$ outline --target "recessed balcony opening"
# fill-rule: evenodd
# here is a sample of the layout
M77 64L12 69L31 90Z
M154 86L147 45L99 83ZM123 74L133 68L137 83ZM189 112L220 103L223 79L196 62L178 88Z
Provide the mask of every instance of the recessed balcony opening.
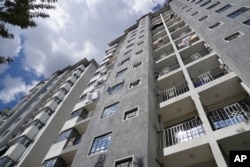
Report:
M192 33L189 33L185 35L182 36L182 37L175 41L176 46L178 50L188 47L192 46L192 44L198 41L199 41L200 38L199 37L196 33L195 35L195 32L190 32Z
M245 91L241 85L239 80L236 76L232 78L227 80L200 93L201 101L207 114L210 124L213 130L218 130L224 128L244 122L248 123L250 119L250 100L249 96Z
M169 27L179 22L181 19L179 16L178 18L176 14L176 17L172 16L172 20L171 18L166 24L168 28Z
M176 39L184 36L185 35L189 34L191 31L190 27L187 25L178 30L172 33L171 34L171 35L173 39L173 40L177 40Z
M180 21L176 23L170 27L169 28L170 33L174 32L186 25L184 21Z
M200 61L193 65L188 68L188 71L192 80L194 87L199 87L211 82L229 73L230 72L229 68L225 65L220 64L219 58L215 55L213 56L207 57L207 58Z
M205 135L205 132L203 128L201 120L199 119L197 110L190 96L183 99L170 104L158 110L158 113L161 117L161 122L164 130L163 131L159 133L160 137L160 148L168 147L176 144L188 141L201 136Z
M156 50L164 46L165 45L169 44L170 41L168 36L162 36L153 41L153 46L154 50Z
M173 12L169 13L169 14L164 16L164 19L165 23L166 23L173 20L174 19L178 17L178 15L177 15Z
M174 50L171 43L167 44L166 46L166 44L160 48L156 50L155 49L154 56L155 61L156 61L160 60L169 56L173 53L174 53Z
M185 65L195 61L207 55L212 51L210 50L212 49L208 48L207 44L201 41L201 42L198 43L188 48L181 52L180 53L182 59Z
M158 80L163 78L167 76L172 72L178 69L179 69L180 66L175 55L169 57L165 59L164 58L161 62L160 60L156 65L156 69L157 68L155 72L155 78L158 79Z
M153 42L154 41L161 37L167 36L167 34L165 30L165 29L161 31L160 31L151 38L153 38Z
M172 75L171 75L157 83L158 88L157 93L158 102L161 103L168 100L176 97L189 91L189 88L187 83L182 72L180 71L176 73L175 73Z
M157 23L153 25L152 25L151 29L152 31L153 36L154 35L163 30L164 30L164 27L163 22L159 22Z
M240 133L236 135L231 136L218 141L218 143L220 147L220 149L223 154L225 160L227 164L228 165L229 165L230 151L236 150L239 151L249 151L250 149L250 133L249 131L245 131L245 132Z
M207 144L203 144L205 145L200 145L196 147L193 147L189 149L182 150L176 153L166 155L163 160L164 162L164 167L187 167L185 166L192 167L217 167L217 165L215 161L209 145Z

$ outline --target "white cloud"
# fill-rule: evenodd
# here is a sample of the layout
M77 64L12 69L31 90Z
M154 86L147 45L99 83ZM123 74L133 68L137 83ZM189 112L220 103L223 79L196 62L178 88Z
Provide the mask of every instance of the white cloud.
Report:
M7 103L17 99L19 97L23 95L28 93L31 88L33 88L38 81L32 81L32 84L30 85L26 85L24 81L21 77L12 77L9 75L8 75L2 80L2 84L4 88L4 89L0 91L0 99L3 103Z
M3 74L9 67L9 65L5 64L1 64L0 67L0 74Z

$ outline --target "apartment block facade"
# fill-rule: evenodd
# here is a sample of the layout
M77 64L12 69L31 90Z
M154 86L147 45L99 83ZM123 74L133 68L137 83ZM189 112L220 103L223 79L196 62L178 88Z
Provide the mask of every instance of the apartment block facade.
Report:
M43 158L38 160L41 167L125 167L224 167L229 166L230 156L230 151L245 151L250 150L250 68L249 64L250 42L250 2L246 0L236 2L232 0L173 0L157 11L153 13L146 14L137 20L135 24L125 30L124 34L110 42L103 59L86 86L82 86L82 91L77 94L71 92L77 100L71 101L72 109L67 111L60 129L50 140L51 146L47 147L47 151ZM32 166L29 158L24 165Z
M78 100L81 91L87 87L87 84L91 78L97 67L97 63L93 60L88 61L87 59L84 59L73 65L57 71L44 81L39 82L26 96L22 98L18 104L7 113L9 115L4 117L5 119L0 127L0 151L1 155L0 162L0 167L19 166L31 167L40 166L43 159L50 147L54 142L57 135L70 114L68 111L71 111Z

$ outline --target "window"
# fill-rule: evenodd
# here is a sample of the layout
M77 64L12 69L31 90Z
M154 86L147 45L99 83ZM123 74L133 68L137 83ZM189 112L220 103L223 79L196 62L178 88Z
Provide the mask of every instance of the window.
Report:
M0 159L0 166L3 167L10 167L14 166L15 162L8 157L6 156Z
M133 162L133 158L131 157L128 158L116 161L115 163L115 167L132 167Z
M195 3L196 4L197 4L203 1L204 0L200 0Z
M96 81L97 80L93 81L89 83L88 82L88 87L95 85Z
M124 120L125 120L129 119L138 115L138 107L134 108L130 110L125 112L124 115Z
M95 137L90 150L89 155L93 155L99 153L101 153L107 151L110 145L111 138L111 134L113 133L109 133L101 136Z
M43 109L49 116L53 114L53 111L48 107L47 107Z
M192 10L192 8L190 8L185 12L188 12Z
M210 29L212 29L220 25L222 23L218 22L208 27Z
M136 56L137 55L143 52L143 50L140 50L136 52Z
M224 39L224 40L229 41L231 41L237 38L240 34L241 33L237 32L225 38Z
M118 66L121 66L130 60L130 58L128 58L124 60L119 63Z
M87 118L88 114L88 111L83 108L82 108L80 109L79 109L71 113L71 115L70 119L74 118L79 116L80 117L83 119Z
M143 62L138 62L134 64L133 67L134 68L135 68L141 65L142 63Z
M41 167L66 167L67 165L65 161L63 159L59 157L56 157L45 161L42 165Z
M39 120L38 119L34 120L33 122L31 122L30 126L36 126L39 130L45 125Z
M140 84L140 79L139 79L134 82L130 84L130 88L132 88Z
M62 103L61 102L61 100L56 96L52 98L54 99L53 100L58 104Z
M130 39L129 38L128 43L129 43L133 41L136 37L134 37Z
M145 30L144 29L139 32L142 33L145 31ZM141 36L138 38L143 38Z
M207 15L202 17L198 20L201 21L207 18L208 16Z
M133 42L132 44L131 44L126 47L127 49L132 47L134 44Z
M200 5L200 7L202 7L206 5L212 1L210 0L208 0L208 1Z
M232 7L232 5L228 4L223 7L215 11L217 13L221 13Z
M72 128L70 129L69 129L60 133L58 137L56 142L59 142L65 140L75 139L75 141L71 144L75 144L74 145L79 143L80 141L80 137L81 137L79 133L78 133L76 129Z
M118 72L117 71L116 78L120 76L126 72L127 68L126 68L122 70Z
M69 80L68 79L67 83L70 84L71 87L75 84L71 81Z
M140 45L144 43L144 41L140 41L137 45Z
M209 10L219 5L221 3L219 1L217 2L216 3L211 5L212 6L207 7L208 11Z
M242 23L248 26L250 26L250 19L247 20Z
M198 14L200 12L197 11L193 13L192 12L191 16L194 16Z
M100 118L103 118L114 114L118 111L119 107L119 102L118 102L116 103L115 103L109 106L105 107L103 113L102 112L102 117Z
M109 94L112 94L121 90L122 90L123 85L123 81L122 83L120 83L116 85L109 89L108 87L108 90Z
M68 92L65 88L64 88L60 88L60 92L61 90L65 96Z
M144 37L145 36L143 35L138 38L140 39Z
M235 18L240 15L244 13L249 10L249 8L243 7L239 9L228 15L226 16L230 18Z
M31 145L31 140L26 136L24 135L20 137L19 137L16 142L17 143L19 143L25 146L26 148L29 147L30 143Z
M129 56L127 57L131 56L131 54L132 50L130 50L126 52L125 51L124 56Z

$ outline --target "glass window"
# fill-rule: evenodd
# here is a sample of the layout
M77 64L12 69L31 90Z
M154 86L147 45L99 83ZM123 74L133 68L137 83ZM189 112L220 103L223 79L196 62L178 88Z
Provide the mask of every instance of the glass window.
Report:
M210 29L212 29L220 25L222 23L218 22L208 27Z
M15 162L8 157L6 156L0 159L0 166L3 167L10 167L14 166Z
M202 7L206 5L212 1L210 0L208 0L208 1L200 5L200 7Z
M143 35L138 38L140 39L144 37L145 36Z
M230 4L228 4L223 7L215 11L217 13L221 13L232 7L232 5Z
M127 68L126 68L122 70L118 72L117 71L116 77L118 77L122 75L126 72Z
M115 114L118 110L119 108L119 102L116 103L104 108L104 110L102 114L102 118Z
M56 157L45 161L42 165L41 167L66 167L67 165L65 161L63 159L59 157Z
M124 120L130 119L131 118L137 115L138 113L138 107L137 107L135 108L134 108L130 110L125 112L124 116Z
M250 26L250 19L247 20L242 23L248 26Z
M131 56L131 54L132 50L130 50L126 52L125 51L124 56L129 56L127 57Z
M109 147L111 139L111 134L113 133L109 133L101 136L95 137L90 150L89 155L93 155L99 153L101 153L107 151L107 150Z
M143 51L144 50L140 50L136 52L136 55L142 53Z
M128 157L130 158L123 159L115 162L115 167L132 167L133 162L133 158L132 157Z
M240 34L241 33L237 32L233 34L225 38L223 38L227 41L231 41L237 38Z
M135 44L133 43L129 45L125 48L127 49L130 48Z
M198 1L194 3L197 4L203 1L204 0L198 0Z
M243 7L239 9L228 15L227 16L227 17L232 18L234 18L244 13L249 10L249 8Z
M133 67L134 68L135 68L141 65L142 63L143 62L138 62L134 64Z
M17 139L16 143L19 143L25 146L26 148L29 147L30 143L31 145L31 141L27 136L23 135L25 136L21 136L21 137Z
M56 141L56 143L61 141L66 140L70 137L70 133L71 134L73 129L68 129L68 130L61 132L58 137Z
M82 108L80 109L79 109L71 113L71 115L70 119L74 118L79 116L80 117L84 119L87 118L88 114L88 111L83 108Z
M117 65L120 66L124 64L130 60L130 58L128 58L124 60Z
M207 18L208 16L207 15L202 17L198 20L201 21Z
M134 82L130 84L130 88L132 88L140 84L140 79L139 79Z
M193 13L192 12L191 16L194 16L198 14L200 12L197 11Z
M122 90L123 85L123 81L122 83L120 83L112 87L110 92L108 93L112 94L121 90Z
M211 5L212 6L207 7L208 11L209 10L219 5L221 3L219 1L217 2L216 3Z

